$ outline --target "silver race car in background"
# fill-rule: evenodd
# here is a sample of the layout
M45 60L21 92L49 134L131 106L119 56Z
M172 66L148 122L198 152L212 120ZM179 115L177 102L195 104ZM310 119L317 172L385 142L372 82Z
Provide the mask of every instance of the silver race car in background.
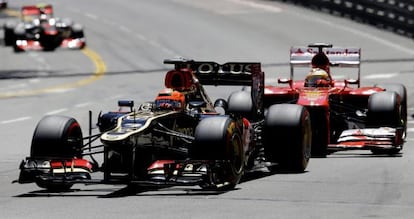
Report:
M53 9L52 5L46 4L40 4L38 5L31 5L23 6L21 10L21 19L18 21L14 20L10 20L5 23L3 28L4 30L4 41L6 46L13 46L15 52L19 52L29 50L41 50L52 51L59 47L73 49L80 49L85 48L86 42L82 25L78 24L67 18L63 19L59 18L53 16Z

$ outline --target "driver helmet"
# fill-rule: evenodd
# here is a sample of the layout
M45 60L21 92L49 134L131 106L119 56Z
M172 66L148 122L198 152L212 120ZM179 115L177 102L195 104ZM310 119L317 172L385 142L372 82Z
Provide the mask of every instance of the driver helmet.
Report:
M155 109L162 110L172 110L176 111L184 109L185 103L185 96L180 92L167 88L160 91L154 102Z
M48 18L48 14L47 14L45 9L41 8L39 10L40 13L39 18L40 21L46 21Z
M330 80L329 74L324 70L319 68L313 68L306 77L305 82L305 87L325 87L329 86L331 81Z

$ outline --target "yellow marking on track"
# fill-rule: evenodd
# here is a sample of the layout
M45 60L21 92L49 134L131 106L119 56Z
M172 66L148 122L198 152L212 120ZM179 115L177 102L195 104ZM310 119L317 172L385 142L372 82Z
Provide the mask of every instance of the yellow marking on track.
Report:
M93 62L95 66L95 70L94 74L89 77L88 78L73 82L58 85L44 88L40 89L31 90L27 90L12 92L6 92L0 93L0 98L8 98L15 97L30 96L48 93L56 92L60 92L78 87L84 86L93 82L101 78L105 74L106 70L106 66L104 62L100 56L96 52L86 47L81 50L83 54L87 56Z
M20 11L18 11L10 9L4 9L3 12L8 15L9 15L9 16L20 17L21 14Z

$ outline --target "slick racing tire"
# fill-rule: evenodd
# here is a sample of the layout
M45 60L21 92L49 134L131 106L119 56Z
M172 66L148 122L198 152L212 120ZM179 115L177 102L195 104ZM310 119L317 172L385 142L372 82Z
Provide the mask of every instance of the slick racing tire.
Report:
M216 186L217 188L228 189L233 189L241 179L244 171L244 155L242 141L242 129L238 127L237 122L229 117L219 116L206 118L200 121L195 130L195 139L190 151L190 158L197 160L207 160L212 161L216 164L211 167L210 183L200 186L203 188L210 188Z
M254 115L253 110L253 103L251 95L251 93L246 91L237 91L230 94L230 95L227 102L228 104L227 108L228 106L227 112L230 114L239 115L248 119L251 119L252 115Z
M35 159L70 159L76 157L81 158L81 151L83 143L81 128L76 120L72 118L63 116L46 116L40 120L34 132L31 147L31 157ZM64 191L70 189L74 183L54 182L40 179L35 182L39 187L44 188L50 191Z
M268 161L278 163L277 168L282 171L291 172L304 172L308 164L311 155L312 135L310 116L308 111L303 106L292 104L277 104L269 107L265 118L263 132L265 154Z
M71 37L74 38L83 38L84 36L83 26L80 24L77 23L73 24L72 28L72 32Z
M383 84L377 84L374 86L379 87L386 89L385 90L385 91L389 91L396 92L400 97L401 122L403 123L403 138L407 137L406 136L407 126L407 114L408 116L407 109L407 92L406 88L403 84L395 83L385 83Z
M8 28L5 24L4 31L4 42L5 46L11 46L15 44L16 40L16 36L14 34L14 27L10 28Z
M59 158L70 159L75 157L80 158L82 157L81 152L83 145L82 132L79 123L74 119L69 117L63 116L46 116L41 119L38 124L34 132L31 147L31 154L30 154L32 158Z
M367 123L367 128L391 127L394 128L401 127L403 118L402 120L401 106L397 92L387 91L383 92L375 93L370 96L368 100ZM372 149L371 151L375 154L396 154L402 149L398 148L391 149Z

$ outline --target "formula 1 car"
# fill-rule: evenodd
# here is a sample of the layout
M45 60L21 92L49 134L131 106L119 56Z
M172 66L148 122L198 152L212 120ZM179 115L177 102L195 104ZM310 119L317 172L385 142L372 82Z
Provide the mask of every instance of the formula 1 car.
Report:
M313 140L312 147L312 157L326 157L327 154L343 150L370 150L376 154L397 154L402 148L406 134L407 118L407 102L406 89L404 85L395 83L385 84L380 84L370 87L360 87L360 48L345 48L333 47L329 44L317 43L304 47L292 47L290 51L290 62L291 70L289 79L278 79L278 83L289 86L276 86L270 85L265 87L265 103L272 104L289 102L305 106L311 114ZM330 67L343 67L334 69L338 71L346 69L346 74L351 74L357 79L334 79L335 73L330 72ZM311 72L307 75L305 80L294 80L294 71L297 75L301 67L305 67L308 73L311 67Z
M40 4L36 5L23 6L21 10L21 19L18 23L14 20L10 20L6 22L3 28L4 30L4 41L6 46L13 46L15 52L19 52L29 50L39 50L52 51L59 47L73 49L81 49L85 47L86 43L82 26L67 18L63 19L53 17L53 7L49 5Z
M93 183L157 186L196 185L206 189L230 189L235 187L245 172L252 171L259 166L276 167L282 170L296 172L304 172L310 158L311 130L309 114L303 106L292 104L283 104L269 106L265 117L263 105L264 74L259 63L234 62L221 64L180 59L164 61L168 64L174 64L175 68L165 75L165 88L158 95L154 101L146 102L135 109L133 101L118 101L119 110L100 114L98 120L99 133L92 134L92 124L89 129L89 136L84 138L79 123L73 118L62 116L46 116L39 122L34 132L30 155L20 165L19 183L34 183L43 188L60 191L68 189L75 183L95 184ZM202 85L234 85L250 87L250 92L243 90L232 93L227 100L219 98L213 104ZM91 178L94 172L103 172L103 177L96 179ZM103 154L103 163L97 162L93 155ZM259 162L265 158L267 162Z

